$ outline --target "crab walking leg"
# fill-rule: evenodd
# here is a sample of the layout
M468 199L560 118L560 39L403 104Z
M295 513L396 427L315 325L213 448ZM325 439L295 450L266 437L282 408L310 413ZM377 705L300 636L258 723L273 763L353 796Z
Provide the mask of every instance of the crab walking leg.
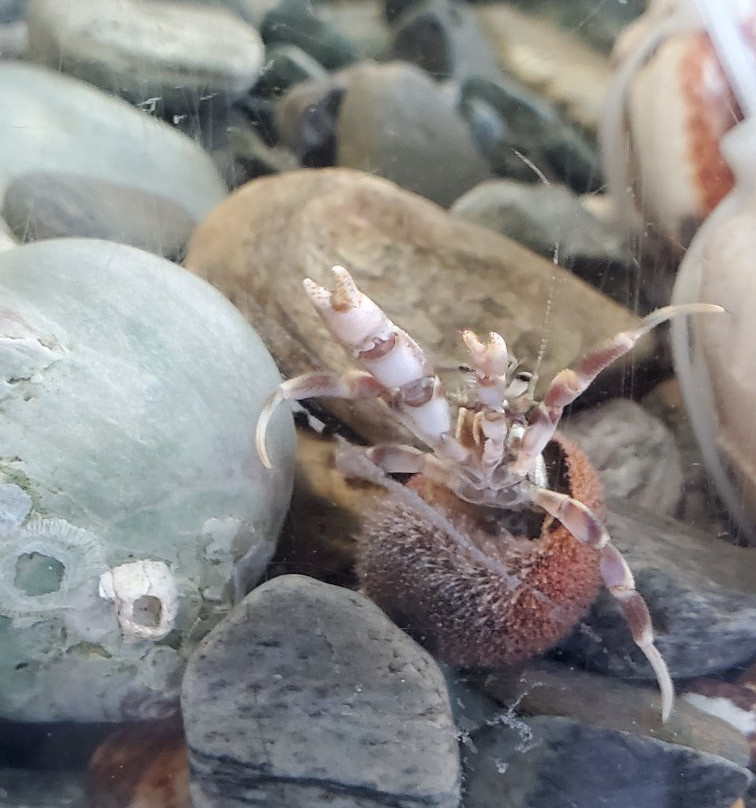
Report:
M385 391L384 387L368 372L353 370L340 375L324 372L315 372L301 375L281 383L266 401L259 416L256 429L256 447L257 453L264 467L271 470L272 464L266 446L266 436L270 420L277 406L285 400L301 400L309 398L322 397L344 398L354 400L380 397Z
M389 474L411 474L422 473L428 478L453 490L457 479L455 473L434 455L407 445L389 444L382 444L374 447L363 448L349 445L338 452L336 456L336 467L345 475L365 479L383 486L385 474L380 477L371 472L367 478L364 470L371 467ZM365 466L364 457L368 459L370 466Z
M654 636L651 618L646 602L636 589L633 575L620 551L611 542L600 550L600 568L603 580L612 595L620 604L626 621L631 629L633 640L647 658L655 674L661 693L661 706L662 722L666 722L670 716L674 700L674 688L666 662L654 644Z
M451 416L441 383L420 346L404 331L393 323L378 305L359 290L347 270L335 265L332 270L335 279L334 290L329 291L306 278L304 282L305 290L327 326L336 339L351 351L356 360L387 390L391 390L391 404L403 416L405 423L416 436L432 447L436 446L452 431Z
M513 465L513 471L525 476L554 434L564 409L582 394L602 371L633 348L639 339L659 325L676 316L703 313L721 313L725 311L722 307L714 304L694 303L661 308L649 314L637 329L621 332L584 357L575 367L562 370L554 377L543 400L534 412L534 419L525 432L517 459Z
M663 723L670 717L674 699L674 691L667 665L655 645L651 617L644 599L636 590L633 576L623 556L611 542L609 535L600 521L586 506L564 494L533 486L531 492L533 501L562 523L577 540L599 550L599 565L603 580L610 592L620 605L635 642L650 663L657 679L661 693L661 713Z

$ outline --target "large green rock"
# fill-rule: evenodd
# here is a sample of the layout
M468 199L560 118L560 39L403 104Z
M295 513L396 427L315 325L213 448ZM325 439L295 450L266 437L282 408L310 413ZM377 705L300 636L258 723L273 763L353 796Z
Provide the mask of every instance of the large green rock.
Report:
M293 430L286 412L278 413L268 440L275 470L264 471L255 454L252 435L261 404L279 379L273 360L243 317L222 295L202 279L146 252L108 242L71 239L39 242L0 254L0 717L24 720L118 720L158 716L174 709L183 660L196 642L253 585L271 554L288 501L293 467Z

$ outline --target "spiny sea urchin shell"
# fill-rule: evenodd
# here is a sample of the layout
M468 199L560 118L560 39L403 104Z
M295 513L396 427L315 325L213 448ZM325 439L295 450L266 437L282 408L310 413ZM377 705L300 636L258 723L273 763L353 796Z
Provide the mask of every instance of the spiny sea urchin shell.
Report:
M444 487L418 474L408 483L407 497L391 497L367 517L358 548L357 569L363 591L446 662L463 667L494 667L526 659L549 649L573 627L595 599L600 583L597 550L578 542L560 523L533 513L510 513L464 503ZM551 484L583 502L601 517L604 513L600 483L586 456L558 432L545 453Z

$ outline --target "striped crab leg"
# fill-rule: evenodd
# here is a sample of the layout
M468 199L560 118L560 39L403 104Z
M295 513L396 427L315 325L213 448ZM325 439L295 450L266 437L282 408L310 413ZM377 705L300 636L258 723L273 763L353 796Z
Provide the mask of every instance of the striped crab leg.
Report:
M349 398L382 397L393 408L404 425L417 437L431 447L438 447L460 460L467 453L452 437L451 413L440 381L420 346L403 330L393 323L378 305L359 290L347 270L336 265L332 269L335 282L333 292L321 287L308 278L303 283L308 296L329 330L340 343L346 347L367 372L350 372L342 376L324 373L307 374L290 380L280 385L265 405L257 426L256 446L263 464L269 467L270 461L265 448L265 433L274 408L283 400L299 400L317 396Z
M552 438L565 407L577 399L592 383L601 371L631 350L640 338L659 325L676 316L700 313L721 313L725 311L721 306L702 303L680 305L664 307L650 313L636 329L621 332L587 355L572 368L563 369L553 379L542 402L538 404L533 413L533 420L523 436L520 451L512 470L524 476L533 466L537 458Z

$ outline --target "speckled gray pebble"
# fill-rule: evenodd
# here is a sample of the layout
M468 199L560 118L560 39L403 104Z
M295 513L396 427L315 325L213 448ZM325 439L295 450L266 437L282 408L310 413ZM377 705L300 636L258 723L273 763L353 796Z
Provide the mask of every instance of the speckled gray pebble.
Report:
M0 107L3 124L0 128L0 196L4 195L8 184L18 176L35 171L64 171L117 183L163 196L183 207L193 216L201 220L226 194L226 187L208 155L192 140L120 99L111 96L84 82L34 65L0 60Z
M31 59L55 67L140 104L160 104L173 111L191 111L202 98L208 99L218 95L233 98L239 97L255 83L263 64L264 47L257 31L227 9L168 1L138 2L126 0L27 0Z
M397 628L375 605L357 593L291 574L257 587L204 641L189 662L183 684L182 705L192 771L192 794L195 808L238 808L263 805L267 808L377 808L390 805L399 808L456 808L459 800L459 766L457 745L443 676L431 657Z
M338 114L336 163L340 166L360 169L382 176L443 206L448 206L460 195L490 176L488 166L474 144L469 129L454 106L454 99L419 68L400 62L379 65L366 63L351 69L349 83Z
M642 806L665 808L728 808L746 790L750 777L748 770L719 757L631 733L590 727L562 717L537 717L524 720L505 714L498 725L473 733L472 744L464 751L466 792L463 808L593 808L638 808Z
M257 458L251 434L263 403L280 378L269 354L239 311L209 283L167 261L143 251L112 242L70 238L39 241L0 254L0 501L4 516L0 521L0 718L22 721L117 721L158 718L177 709L180 678L188 653L255 583L272 554L291 490L294 446L290 413L281 410L268 437L274 468L267 471Z
M659 515L673 516L682 496L683 476L680 454L673 435L663 422L632 400L616 398L569 416L560 423L560 430L580 446L598 472L607 497L618 498Z
M16 237L25 242L57 237L74 236L105 239L131 245L174 260L181 260L185 244L197 222L181 205L158 194L90 177L59 172L33 172L19 177L10 184L2 201L2 214Z
M725 671L739 664L748 662L756 653L756 596L752 588L756 577L756 556L750 549L732 546L703 531L699 531L673 519L657 517L635 506L613 499L609 504L607 527L613 541L625 557L635 577L636 585L648 604L657 632L656 644L675 678L690 678ZM646 660L635 645L617 603L603 588L586 618L559 647L594 669L622 677L653 680L653 674Z

